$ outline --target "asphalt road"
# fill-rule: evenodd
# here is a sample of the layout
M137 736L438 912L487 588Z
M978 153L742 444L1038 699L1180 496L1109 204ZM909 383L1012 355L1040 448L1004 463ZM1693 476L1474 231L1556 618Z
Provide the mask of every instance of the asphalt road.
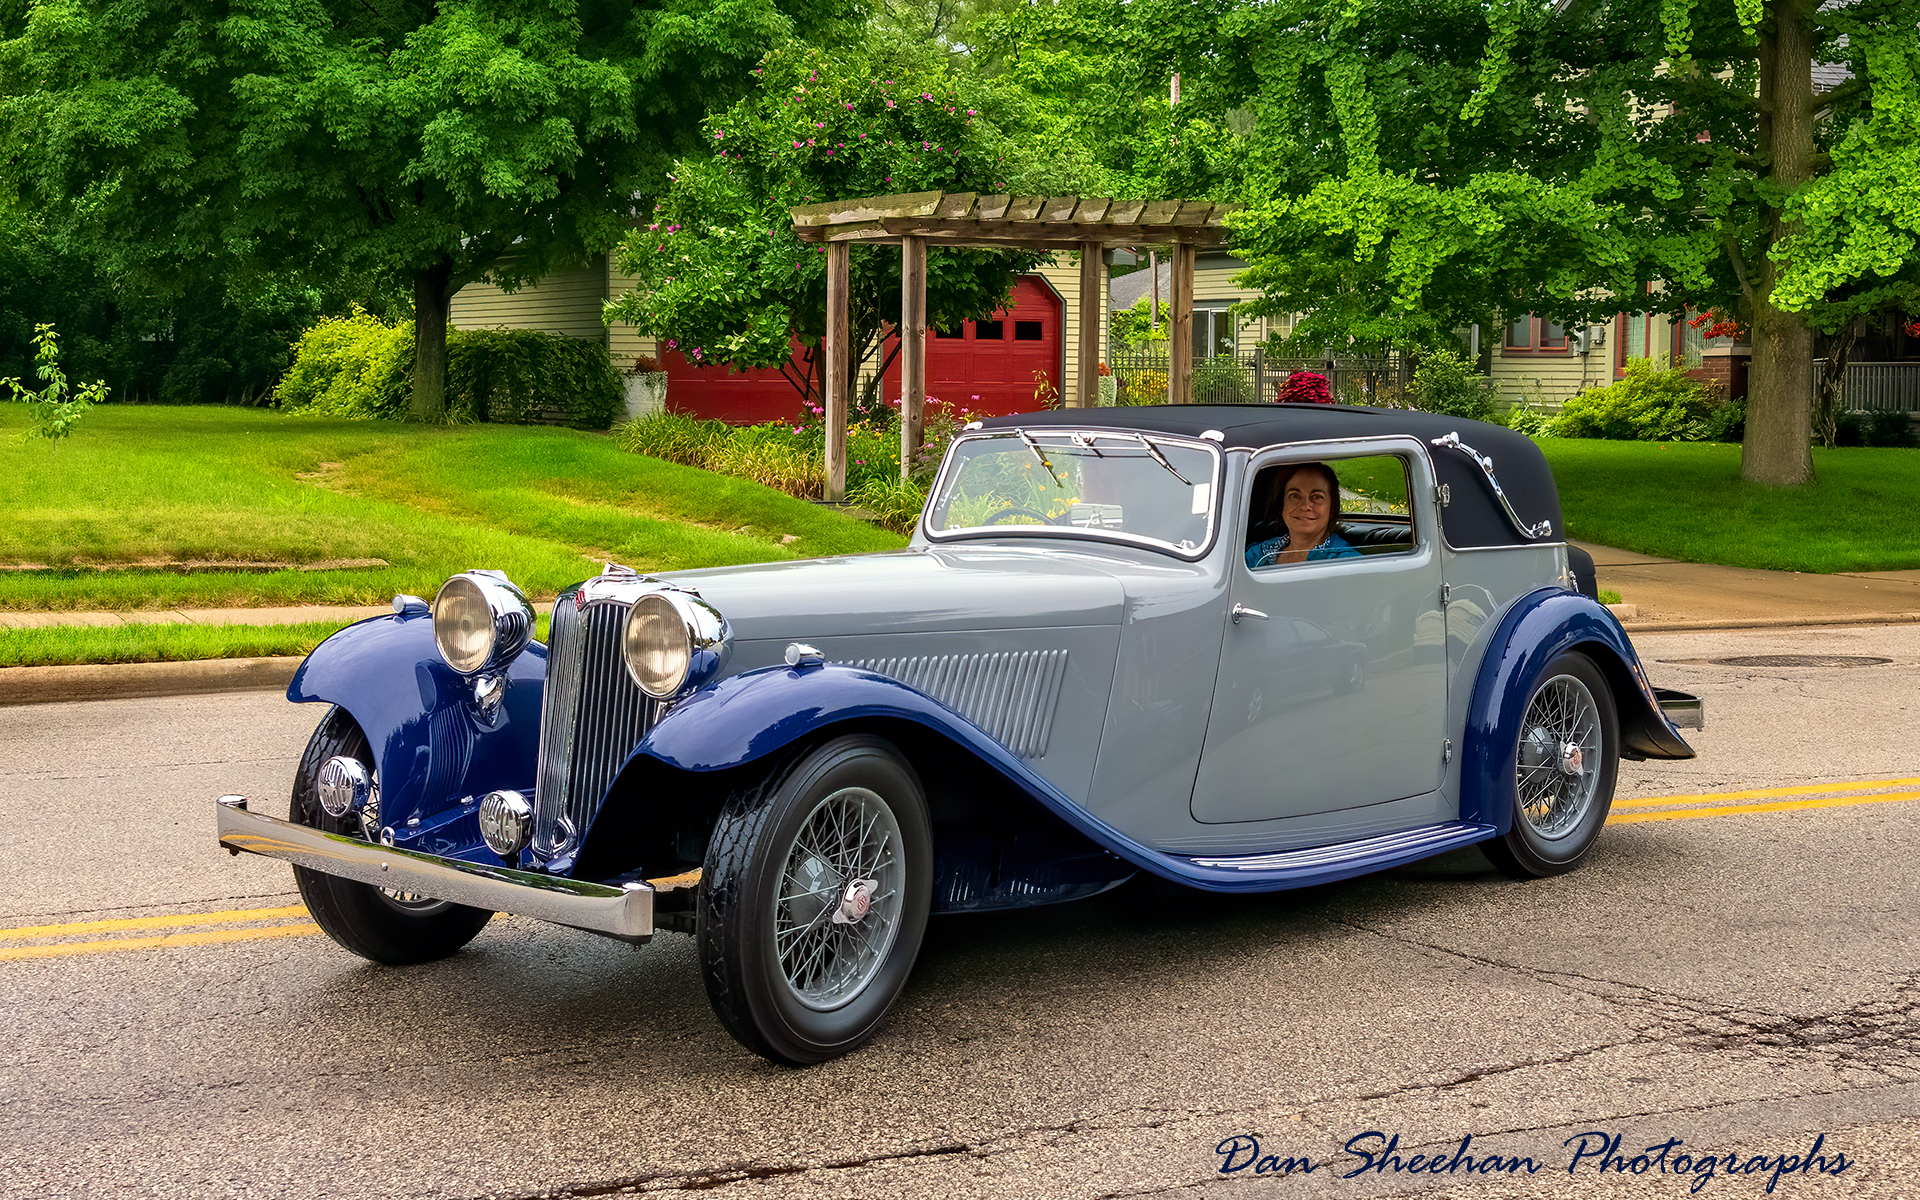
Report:
M263 693L0 709L0 776L10 861L0 881L0 1196L519 1197L681 1189L744 1197L1472 1196L1761 1196L1782 1160L1804 1156L1817 1136L1831 1176L1789 1170L1773 1195L1920 1196L1920 971L1915 960L1920 627L1642 635L1637 642L1656 680L1705 694L1711 722L1689 764L1624 764L1614 822L1585 868L1563 879L1513 884L1468 852L1313 891L1154 909L1109 898L1034 913L938 920L904 998L875 1045L805 1072L772 1067L738 1049L710 1015L688 939L668 934L641 950L522 920L499 919L455 959L403 971L366 965L311 931L283 865L215 848L211 797L236 790L281 813L293 763L319 714ZM1351 1172L1368 1161L1342 1147L1375 1130L1402 1160L1440 1152L1453 1173ZM1716 666L1711 657L1813 653L1891 658L1855 667ZM1219 1174L1257 1139L1260 1159L1308 1158L1312 1172ZM1620 1135L1626 1174L1599 1172L1599 1140L1569 1174L1579 1134Z

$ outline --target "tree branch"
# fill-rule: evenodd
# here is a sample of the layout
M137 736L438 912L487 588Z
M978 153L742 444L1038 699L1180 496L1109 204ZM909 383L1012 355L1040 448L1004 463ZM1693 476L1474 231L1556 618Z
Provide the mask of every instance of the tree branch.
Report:
M1810 111L1817 114L1844 103L1868 91L1871 85L1863 78L1856 77L1848 82L1838 86L1816 97Z
M1723 235L1723 244L1737 279L1750 308L1757 302L1737 239L1730 233Z

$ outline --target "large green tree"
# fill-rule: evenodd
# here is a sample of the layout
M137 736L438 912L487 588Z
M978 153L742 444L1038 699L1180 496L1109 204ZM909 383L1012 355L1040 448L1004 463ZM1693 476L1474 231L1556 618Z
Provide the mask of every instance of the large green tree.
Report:
M418 334L412 410L425 417L443 410L446 321L453 293L482 278L512 286L611 246L630 224L637 198L660 189L668 163L691 144L706 108L737 95L766 46L834 20L838 0L49 0L0 0L0 121L5 122L5 170L26 203L118 280L179 295L207 277L238 279L291 270L326 279L359 276L390 280L413 294Z
M1808 401L1813 331L1840 329L1860 313L1910 297L1920 250L1920 199L1915 198L1919 0L1583 0L1554 6L1499 0L1222 0L1185 6L1166 0L1066 0L1015 15L1005 57L1090 56L1104 79L1132 81L1133 103L1158 115L1168 74L1181 70L1186 87L1167 134L1125 145L1103 136L1102 160L1120 169L1165 154L1173 165L1198 128L1217 128L1210 160L1246 203L1236 233L1264 311L1308 313L1297 338L1407 346L1444 340L1454 328L1538 311L1572 323L1632 310L1712 310L1749 324L1755 346L1743 473L1752 480L1791 485L1811 477ZM1112 128L1120 99L1088 94L1094 129ZM1816 90L1814 64L1845 67L1846 82ZM1145 185L1180 181L1178 170L1132 170Z
M803 244L792 233L791 207L807 203L923 191L1046 192L1071 191L1077 180L1070 163L1034 157L1024 135L1030 113L949 68L943 55L881 39L860 50L824 51L796 44L774 52L762 62L753 92L706 122L705 152L682 159L647 222L624 241L618 262L637 278L635 289L609 305L608 317L629 322L700 363L783 369L802 397L818 397L821 385L815 359L825 330L825 249ZM937 327L988 314L1005 301L1014 278L1039 260L1036 254L935 248L928 253L928 321ZM873 357L900 314L900 252L894 247L855 247L851 254L850 317L854 363Z

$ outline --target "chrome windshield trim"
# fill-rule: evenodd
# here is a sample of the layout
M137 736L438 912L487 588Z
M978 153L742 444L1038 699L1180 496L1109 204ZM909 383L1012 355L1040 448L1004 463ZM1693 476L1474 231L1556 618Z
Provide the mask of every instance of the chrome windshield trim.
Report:
M1538 539L1548 537L1553 531L1552 521L1547 519L1531 524L1524 521L1516 511L1494 474L1492 459L1461 440L1457 431L1430 440L1433 447L1457 450L1473 461L1480 469L1513 526L1526 537Z
M1155 433L1144 436L1134 431L1091 427L1053 427L1030 429L1023 427L967 430L955 437L935 479L918 527L929 542L938 544L965 540L1050 537L1124 544L1165 553L1193 563L1207 557L1221 533L1225 452L1219 444L1199 438ZM967 442L1001 438L1012 439L1036 451L1042 440L1052 439L1062 443L1062 449L1090 452L1096 457L1107 458L1092 444L1099 439L1108 439L1143 448L1150 459L1164 459L1147 440L1205 453L1210 462L1207 526L1203 540L1191 547L1117 530L1076 526L968 526L939 530L930 527L927 514L934 508L934 500L950 485L958 448Z
M382 888L547 921L633 943L646 943L653 935L653 889L640 881L619 887L501 867L491 867L337 835L248 811L244 796L223 796L216 802L218 840L223 847L280 859L328 874Z

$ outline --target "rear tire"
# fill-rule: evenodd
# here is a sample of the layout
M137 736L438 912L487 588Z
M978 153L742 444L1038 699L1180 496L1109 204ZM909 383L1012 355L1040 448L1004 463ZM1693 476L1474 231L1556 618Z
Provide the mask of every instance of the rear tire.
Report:
M366 959L389 965L409 965L448 957L473 939L493 916L490 911L434 900L418 899L295 865L294 872L300 894L316 924L340 946ZM296 772L290 814L292 823L357 838L363 836L357 814L334 818L319 803L316 787L322 765L335 755L356 758L372 771L375 767L366 737L349 713L337 706L331 709L314 734Z
M1607 682L1590 658L1574 651L1553 659L1533 686L1515 739L1508 785L1513 812L1511 829L1504 837L1480 843L1483 853L1500 871L1516 879L1540 878L1572 871L1588 854L1606 820L1616 780L1618 759L1617 711Z
M932 844L927 807L918 777L890 744L874 736L835 738L761 784L730 799L711 836L699 894L698 951L709 998L720 1021L743 1046L775 1062L798 1067L845 1055L872 1039L907 980L925 932L932 891Z

